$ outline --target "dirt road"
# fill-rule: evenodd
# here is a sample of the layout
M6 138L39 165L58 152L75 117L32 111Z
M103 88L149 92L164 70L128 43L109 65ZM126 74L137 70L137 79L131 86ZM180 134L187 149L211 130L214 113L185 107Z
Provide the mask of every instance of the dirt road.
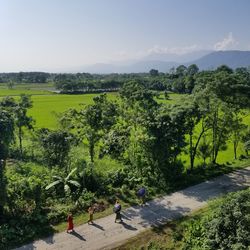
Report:
M167 221L177 218L202 207L206 204L208 200L219 196L226 193L242 189L250 186L250 167L228 174L214 179L165 196L162 198L148 202L145 207L132 207L127 209L122 212L124 223L114 223L115 216L111 215L101 219L96 220L94 225L85 224L75 228L75 234L68 234L64 232L56 234L48 238L39 240L19 248L17 250L25 250L36 249L40 250L53 249L69 250L84 249L88 250L101 249L110 249L127 239L154 225L159 225Z

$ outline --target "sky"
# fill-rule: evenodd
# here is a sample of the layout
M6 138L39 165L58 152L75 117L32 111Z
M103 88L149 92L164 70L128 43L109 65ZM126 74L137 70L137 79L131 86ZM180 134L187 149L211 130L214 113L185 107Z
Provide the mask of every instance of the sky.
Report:
M76 67L98 63L110 63L139 59L155 53L171 53L180 55L198 50L250 50L250 34L249 30L250 18L250 0L0 0L0 72L29 71L46 71L50 72L70 69Z

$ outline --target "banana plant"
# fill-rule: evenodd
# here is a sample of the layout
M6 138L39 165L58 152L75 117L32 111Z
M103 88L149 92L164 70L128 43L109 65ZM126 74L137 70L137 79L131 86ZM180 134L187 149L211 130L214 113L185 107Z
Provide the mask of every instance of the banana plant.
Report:
M77 170L77 168L75 168L65 177L58 176L54 176L52 177L56 180L55 181L51 183L47 186L46 186L45 190L47 190L51 189L51 188L59 185L63 185L65 194L71 194L71 191L72 193L71 187L74 186L79 188L81 186L79 182L73 179L73 176L74 174Z

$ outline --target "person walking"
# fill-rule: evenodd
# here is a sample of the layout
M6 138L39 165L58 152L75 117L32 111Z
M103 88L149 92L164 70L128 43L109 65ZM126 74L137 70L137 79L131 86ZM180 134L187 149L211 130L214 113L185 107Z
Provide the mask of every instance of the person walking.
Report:
M88 224L91 223L93 224L93 220L94 208L95 207L91 206L88 208L88 211L89 217Z
M120 205L119 200L116 200L116 202L114 206L114 209L113 209L116 214L115 220L115 224L116 223L118 219L121 223L123 221L121 217L121 212L120 214L121 210L121 203Z
M138 190L137 195L139 199L139 204L142 206L146 205L145 204L146 190L144 187L142 187Z
M74 230L73 218L72 213L69 213L67 218L68 224L67 233L72 233Z

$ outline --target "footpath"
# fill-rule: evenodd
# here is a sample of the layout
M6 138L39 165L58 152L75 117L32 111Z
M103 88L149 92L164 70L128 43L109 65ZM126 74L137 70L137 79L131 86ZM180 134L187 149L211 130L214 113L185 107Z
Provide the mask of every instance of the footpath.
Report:
M68 250L87 249L85 250L110 249L117 246L126 240L140 233L144 230L153 226L158 226L172 220L180 217L205 206L209 200L229 192L240 190L250 186L250 167L233 172L202 183L148 202L144 207L137 206L126 209L122 211L123 219L123 223L114 223L115 216L114 214L94 221L96 223L92 225L85 224L75 228L75 233L71 234L67 234L66 232L59 233L47 238L38 240L16 249L19 250L30 250L34 249L43 250L49 250L53 249Z

